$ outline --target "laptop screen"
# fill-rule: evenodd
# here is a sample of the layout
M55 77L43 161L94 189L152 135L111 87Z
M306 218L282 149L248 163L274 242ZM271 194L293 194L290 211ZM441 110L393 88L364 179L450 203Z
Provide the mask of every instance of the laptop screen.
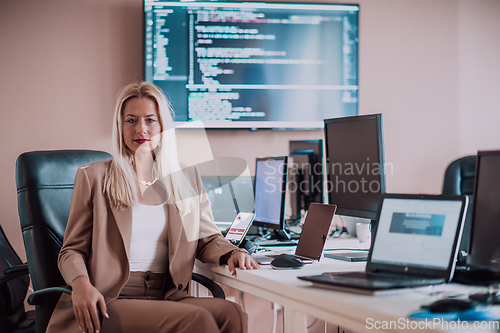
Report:
M376 235L372 249L371 262L378 264L393 264L407 266L414 266L433 269L448 269L450 262L451 256L455 254L455 243L457 236L457 228L461 222L462 200L439 200L392 198L384 198L380 212Z

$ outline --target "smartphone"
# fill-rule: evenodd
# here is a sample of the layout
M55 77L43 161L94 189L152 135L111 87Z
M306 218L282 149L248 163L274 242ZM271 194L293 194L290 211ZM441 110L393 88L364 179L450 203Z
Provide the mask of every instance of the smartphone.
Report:
M235 245L239 245L243 240L249 229L255 217L255 213L239 212L235 218L228 232L227 233L225 238Z

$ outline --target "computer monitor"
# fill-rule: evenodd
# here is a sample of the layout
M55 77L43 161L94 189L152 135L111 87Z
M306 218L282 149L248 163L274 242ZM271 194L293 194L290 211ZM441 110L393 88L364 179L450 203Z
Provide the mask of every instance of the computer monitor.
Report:
M254 226L267 228L274 231L274 235L279 239L287 239L289 238L284 229L284 214L288 164L288 156L281 156L279 157L265 157L256 159L255 177L255 211L256 216L253 223Z
M472 223L470 245L470 252L467 258L467 264L472 268L490 270L498 275L500 272L500 168L500 151L479 151L477 155L476 170L474 186L474 200L472 210Z
M329 203L337 205L337 214L375 220L380 198L385 192L385 170L382 125L382 114L376 114L332 119L325 119L326 169L327 178L326 189Z
M253 181L252 177L238 176L231 177L229 176L202 176L202 180L209 199L211 208L215 223L221 228L229 227L239 212L252 212L254 209L254 202Z
M292 212L292 219L300 219L303 211L307 211L311 202L323 203L323 140L302 140L298 141L289 141L289 155L291 159L289 162L289 174L288 189L290 197Z

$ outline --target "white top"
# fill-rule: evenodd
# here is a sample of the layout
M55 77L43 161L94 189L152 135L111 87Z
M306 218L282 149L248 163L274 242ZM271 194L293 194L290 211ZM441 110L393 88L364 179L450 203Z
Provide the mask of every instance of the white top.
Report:
M149 271L157 273L167 273L168 269L167 265L168 259L168 249L166 211L166 205L158 205L150 206L137 203L133 208L132 213L132 228L129 261L130 267L130 271Z

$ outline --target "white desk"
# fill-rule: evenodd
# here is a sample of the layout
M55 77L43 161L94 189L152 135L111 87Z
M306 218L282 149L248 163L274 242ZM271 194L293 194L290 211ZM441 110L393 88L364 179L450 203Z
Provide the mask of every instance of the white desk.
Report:
M236 277L231 276L227 267L197 262L195 270L200 273L220 283L284 306L284 331L298 333L300 325L294 322L298 317L297 312L307 314L355 332L401 332L405 331L432 332L473 332L472 326L462 329L446 327L446 323L429 328L419 329L413 329L405 324L387 329L375 329L376 320L380 325L393 322L399 324L406 319L409 314L419 309L422 304L426 304L443 297L442 293L431 295L436 292L462 293L466 294L472 290L478 291L483 289L477 288L473 289L468 287L454 284L424 287L405 290L401 293L381 296L368 296L313 287L311 283L297 279L297 276L319 274L329 271L362 271L365 267L365 262L348 262L330 259L322 258L319 263L305 265L302 269L292 270L275 270L268 266L261 266L261 269L252 271L238 270ZM356 244L357 240L348 239L329 240L325 248L344 247ZM479 332L497 332L493 329L486 329ZM449 322L452 326L457 323Z

